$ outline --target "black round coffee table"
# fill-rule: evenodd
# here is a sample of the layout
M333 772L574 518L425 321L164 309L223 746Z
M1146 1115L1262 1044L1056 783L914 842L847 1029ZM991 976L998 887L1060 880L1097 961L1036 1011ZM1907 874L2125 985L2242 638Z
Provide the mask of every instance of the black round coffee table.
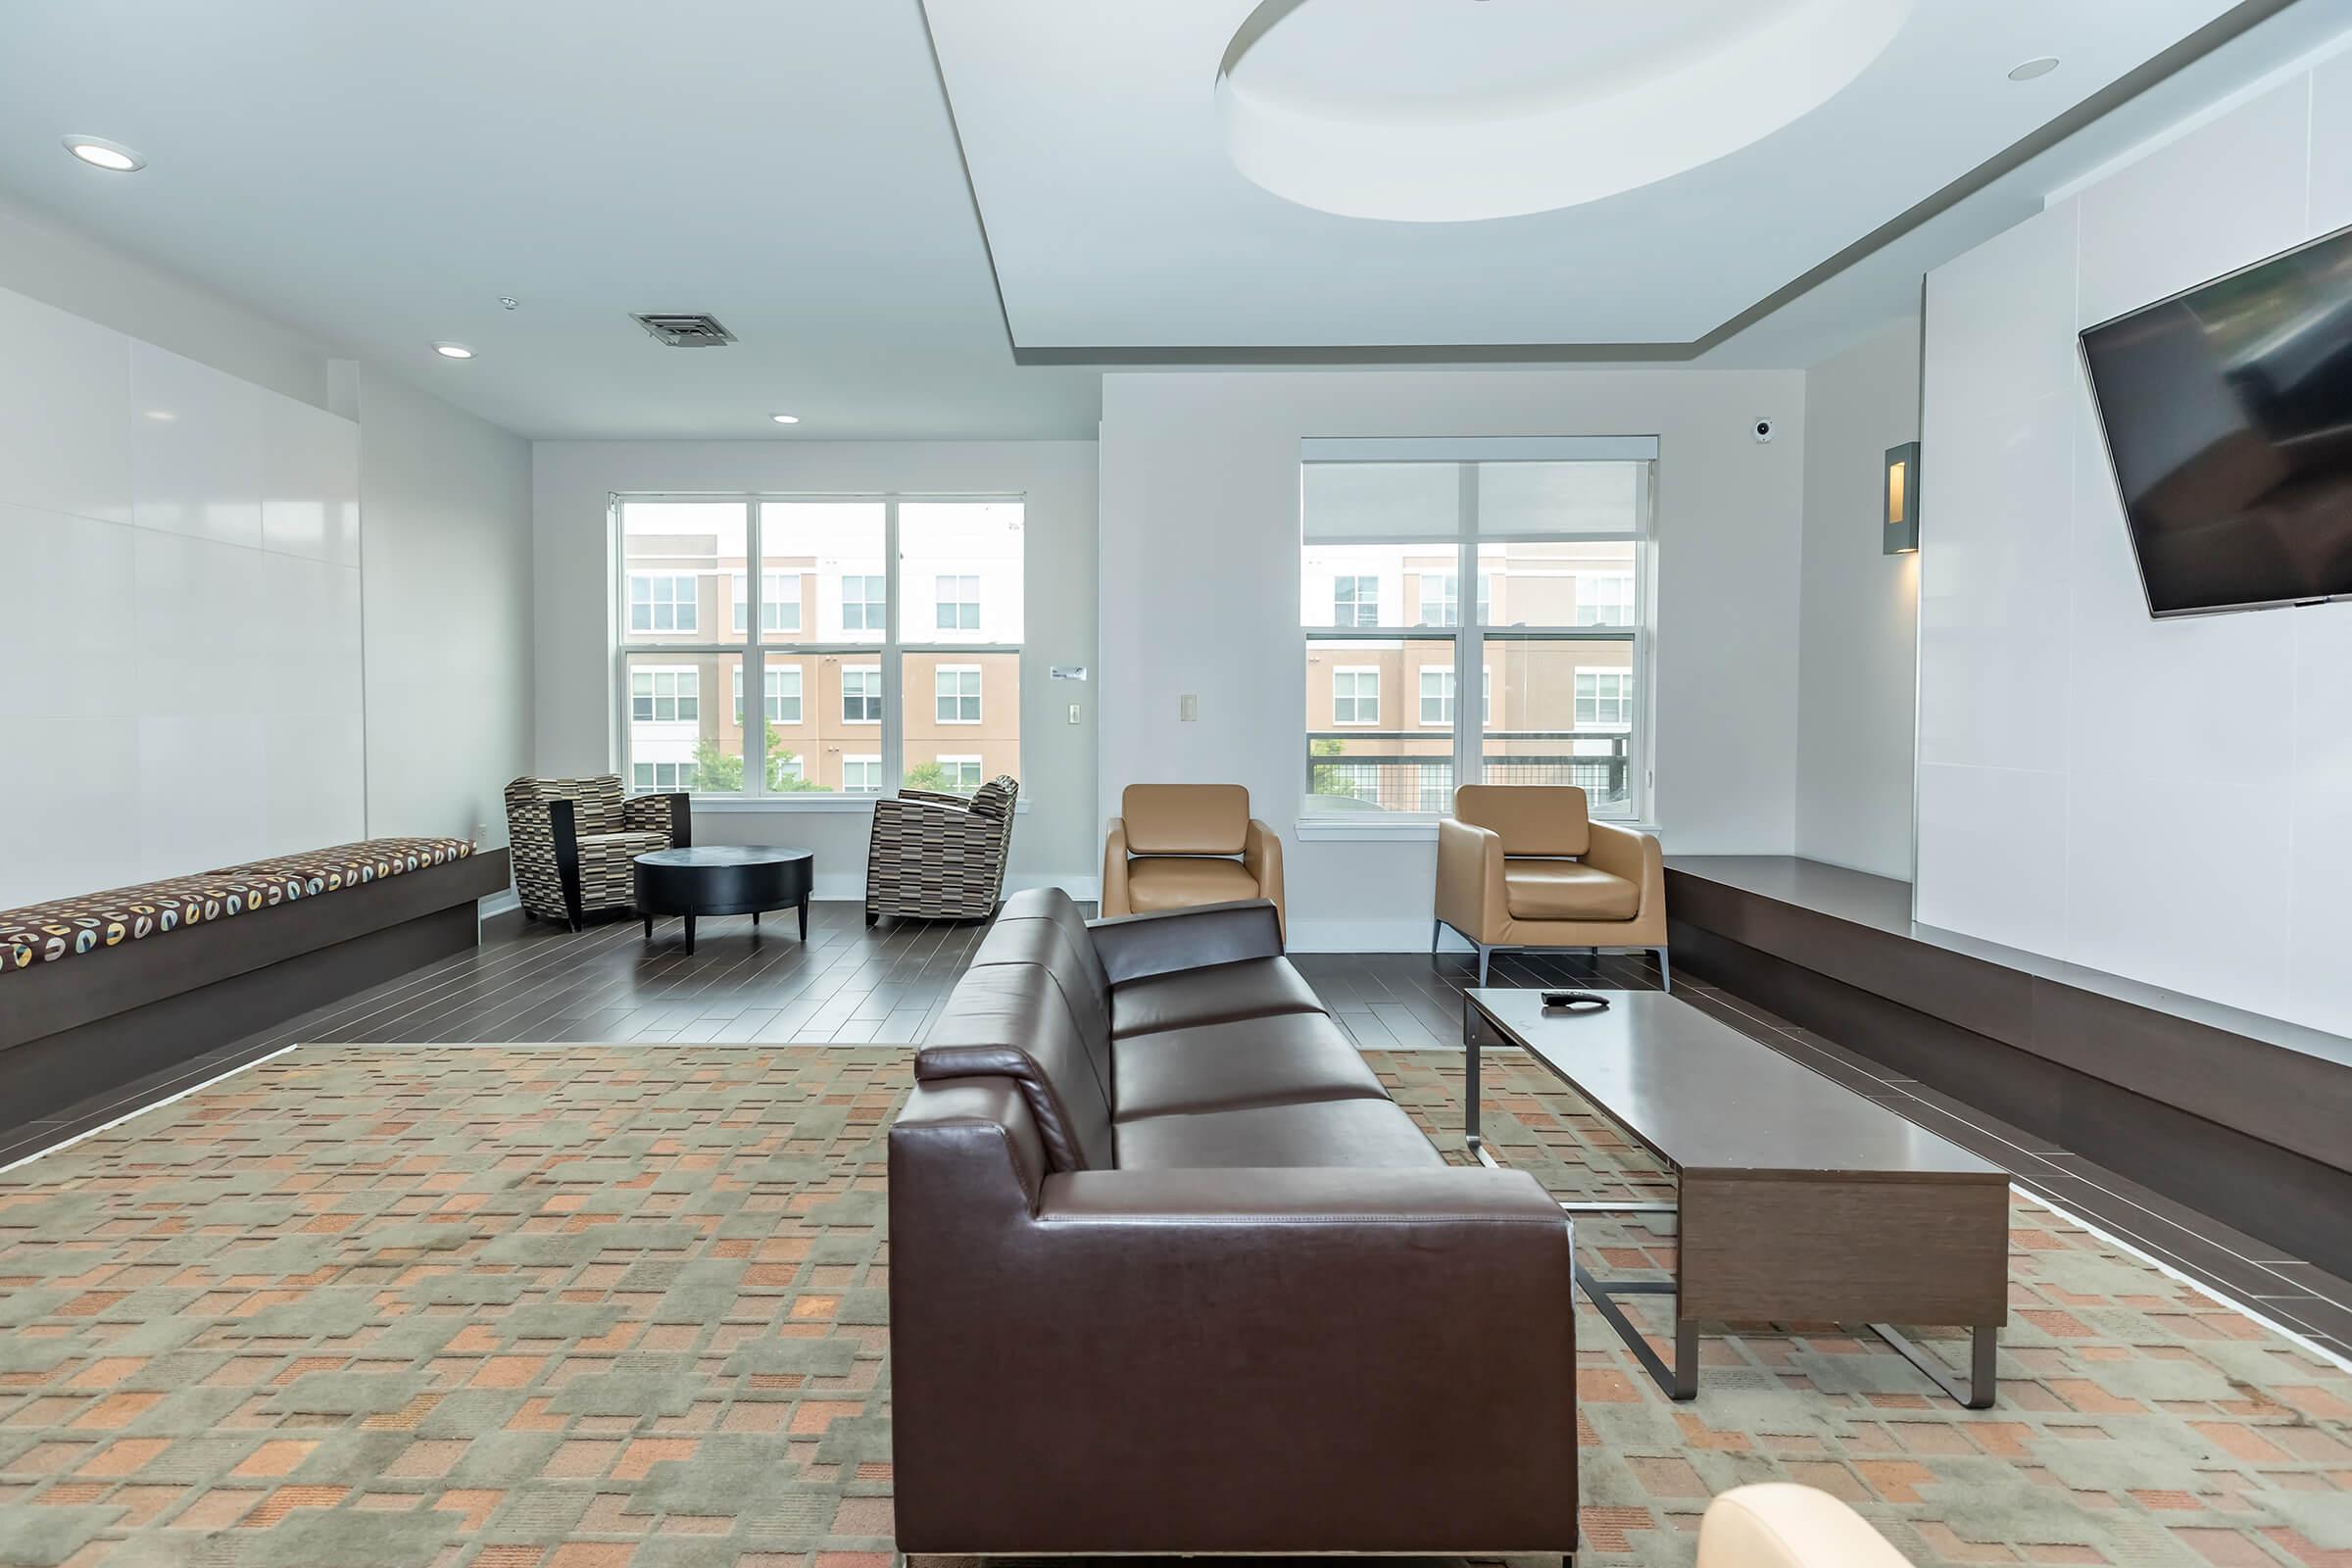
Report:
M798 906L801 941L807 942L812 853L801 849L719 846L653 851L634 858L634 902L651 941L656 915L683 916L686 953L693 954L697 916L751 913L755 927L760 911Z

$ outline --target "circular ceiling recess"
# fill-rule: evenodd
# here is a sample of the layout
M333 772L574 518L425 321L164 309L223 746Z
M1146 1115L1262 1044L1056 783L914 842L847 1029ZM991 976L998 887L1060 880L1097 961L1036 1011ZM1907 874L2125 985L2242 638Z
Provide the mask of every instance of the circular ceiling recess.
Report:
M1235 35L1220 68L1215 94L1227 152L1243 174L1278 197L1341 216L1426 223L1496 219L1571 207L1659 181L1747 147L1831 100L1884 53L1909 15L1912 0L1263 0Z

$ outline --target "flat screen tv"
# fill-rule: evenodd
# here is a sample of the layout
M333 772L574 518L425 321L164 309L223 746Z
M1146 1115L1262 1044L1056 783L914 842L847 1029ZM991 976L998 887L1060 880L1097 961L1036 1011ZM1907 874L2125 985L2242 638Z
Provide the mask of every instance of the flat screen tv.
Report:
M2352 598L2352 229L2346 229L2085 330L2082 346L2151 613L2161 617Z

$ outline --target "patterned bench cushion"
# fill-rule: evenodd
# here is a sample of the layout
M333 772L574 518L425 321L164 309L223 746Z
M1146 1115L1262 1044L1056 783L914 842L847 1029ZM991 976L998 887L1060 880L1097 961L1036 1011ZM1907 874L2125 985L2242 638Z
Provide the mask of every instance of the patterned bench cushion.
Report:
M470 841L453 838L386 838L346 845L0 911L0 974L291 901L348 889L368 882L464 858L475 851Z

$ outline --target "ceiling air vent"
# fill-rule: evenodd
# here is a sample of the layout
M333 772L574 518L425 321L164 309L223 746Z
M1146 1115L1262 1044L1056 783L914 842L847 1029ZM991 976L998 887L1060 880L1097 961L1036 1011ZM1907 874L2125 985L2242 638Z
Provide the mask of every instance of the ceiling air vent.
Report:
M710 315L671 313L633 313L633 317L653 337L669 346L684 348L722 346L736 341L736 337Z

